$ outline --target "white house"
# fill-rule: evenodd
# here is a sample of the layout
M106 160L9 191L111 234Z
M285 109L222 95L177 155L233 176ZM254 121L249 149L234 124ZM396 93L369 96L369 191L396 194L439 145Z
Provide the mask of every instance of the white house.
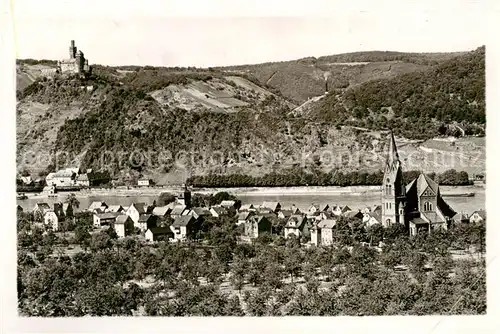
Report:
M59 219L57 215L54 211L50 210L52 211L47 211L44 216L44 224L51 227L53 231L58 231L59 227Z
M91 203L88 209L89 212L105 212L108 207L108 206L105 202L101 201L95 201Z
M150 184L150 180L148 179L139 179L138 182L138 186L149 186Z
M382 224L382 222L381 213L378 211L373 211L375 212L367 213L363 214L363 219L362 217L363 224L364 222L366 226L369 227L376 224Z
M484 210L479 210L474 212L470 215L469 220L471 223L475 223L483 221L487 220L486 219L486 211Z
M210 209L210 213L211 213L213 217L220 217L228 214L227 210L223 207L213 207L211 208Z
M240 212L247 211L256 211L254 206L252 205L254 204L243 204L245 205L241 205L241 207L239 209Z
M233 200L225 200L220 203L220 206L225 208L227 209L234 208L235 206L235 201Z
M281 210L281 204L278 202L274 202L266 201L260 206L260 210L264 211L266 209L272 212L276 213Z
M76 177L76 184L83 187L88 187L90 186L90 182L87 174L81 174Z
M317 246L321 245L328 246L333 244L333 229L336 223L336 220L327 219L329 220L324 220L316 224L311 230L311 242Z
M240 225L245 224L251 217L255 215L255 212L251 211L247 211L245 212L241 212L238 214L237 223L235 224Z
M120 205L111 205L107 207L106 212L120 213L125 211L124 208Z
M95 227L110 226L114 226L117 217L121 215L120 213L114 212L107 212L105 213L94 213L93 218L93 224Z
M49 173L46 177L46 182L48 186L63 187L73 186L76 184L75 181L77 173L77 171L75 174L75 169L69 168L65 169L63 169L58 171L55 173Z
M146 213L146 204L144 203L132 203L129 207L126 212L126 216L127 215L131 218L135 225L137 225L139 221L140 215Z
M163 240L167 240L173 237L173 233L169 227L153 227L148 229L145 233L145 239L151 242L156 241L158 241L158 239L163 238Z
M196 225L195 227L196 220L193 216L189 215L181 216L176 218L170 227L171 230L174 234L174 239L178 241L184 240L193 236L196 232Z
M303 231L307 218L302 215L292 215L288 220L285 226L284 231L284 237L287 238L291 235L295 235L296 238L300 237L303 233Z
M119 215L116 219L115 221L114 228L118 236L118 237L122 238L126 236L131 235L134 233L134 223L130 217L126 215Z

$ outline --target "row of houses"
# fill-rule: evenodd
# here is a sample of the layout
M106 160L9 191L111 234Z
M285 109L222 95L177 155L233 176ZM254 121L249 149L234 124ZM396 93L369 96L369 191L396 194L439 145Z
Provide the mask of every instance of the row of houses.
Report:
M339 217L343 216L361 221L367 227L382 223L382 207L378 205L370 206L357 210L352 210L348 205L319 205L313 204L304 212L294 205L284 210L279 202L264 202L260 205L246 204L237 209L235 201L223 201L217 205L209 207L191 207L187 205L183 196L179 196L176 201L164 206L155 206L140 202L133 203L129 206L109 205L102 201L96 201L91 203L87 210L93 216L93 225L97 228L112 226L120 238L140 232L147 240L155 241L161 238L181 241L193 238L198 231L202 221L208 217L220 218L226 216L231 217L236 215L236 225L243 225L244 237L248 240L257 238L264 232L273 233L273 221L277 219L285 220L284 231L284 238L306 236L310 237L311 243L315 245L329 245L333 244L334 228ZM46 203L36 203L34 210L36 216L43 217L45 224L51 226L57 232L60 218L72 215L72 208L66 203L55 203L53 209ZM478 222L486 219L486 214L484 210L479 210L468 216L464 213L457 214L454 218L456 222Z

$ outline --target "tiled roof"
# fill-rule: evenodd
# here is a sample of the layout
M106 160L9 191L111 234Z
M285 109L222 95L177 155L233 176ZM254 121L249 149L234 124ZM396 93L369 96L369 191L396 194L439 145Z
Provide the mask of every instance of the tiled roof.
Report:
M153 227L149 229L152 233L153 235L164 234L168 234L172 233L172 232L169 227Z
M118 216L117 217L115 223L116 224L125 224L127 220L131 220L129 216L127 215L122 214Z
M172 210L170 214L173 215L181 215L184 211L186 207L187 206L180 205L176 205L178 206L175 206Z
M106 212L104 213L100 213L94 214L101 219L113 219L121 215L119 213L111 212Z
M172 225L175 226L186 226L191 222L195 220L194 217L189 215L190 216L183 216L177 217L174 221Z
M254 208L253 204L245 204L241 206L239 210L240 211L245 211L250 210Z
M140 214L138 222L146 222L150 219L152 215L150 214Z
M170 207L166 206L162 206L160 207L155 207L153 210L153 214L157 216L164 216L164 215L169 213L171 209Z
M321 229L329 229L333 228L336 224L336 220L335 220L328 219L320 221L317 225L317 227Z

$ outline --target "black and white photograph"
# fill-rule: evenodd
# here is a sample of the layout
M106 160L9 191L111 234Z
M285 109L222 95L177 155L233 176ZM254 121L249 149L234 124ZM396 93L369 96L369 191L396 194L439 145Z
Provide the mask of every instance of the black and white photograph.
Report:
M15 70L15 111L7 110L16 133L2 142L15 144L15 169L16 213L3 224L15 226L7 238L15 239L16 309L19 318L131 317L303 317L442 316L487 315L487 236L486 183L493 170L486 170L486 107L486 30L485 7L479 1L453 2L428 10L414 2L402 1L400 11L385 0L383 9L365 1L366 9L346 5L312 16L226 16L171 16L168 1L109 2L12 0L11 4ZM212 5L197 1L197 15ZM13 207L14 193L7 191Z

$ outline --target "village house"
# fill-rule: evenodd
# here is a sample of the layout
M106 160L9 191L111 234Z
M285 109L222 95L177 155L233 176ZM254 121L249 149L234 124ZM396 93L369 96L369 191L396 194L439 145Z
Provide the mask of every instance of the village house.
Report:
M240 212L251 211L256 211L256 210L253 204L245 204L241 206L238 211Z
M166 205L167 206L156 207L153 209L152 214L158 217L162 220L169 216L170 212L172 211L171 207Z
M128 208L126 212L126 216L127 214L131 218L134 223L134 227L138 225L140 215L148 213L147 212L147 205L144 203L132 203Z
M81 174L76 177L76 185L83 187L88 187L90 186L90 182L87 174Z
M50 211L46 211L44 217L44 225L50 227L54 232L59 230L59 218L55 212L51 210Z
M105 202L101 201L95 201L91 203L88 209L89 212L96 213L101 213L105 212L108 207L108 206Z
M272 224L267 217L261 215L253 216L248 219L245 223L245 235L250 238L258 238L260 234L266 232L270 234L272 233Z
M259 211L261 212L270 211L268 212L276 213L281 210L281 204L278 202L272 202L266 201L260 206Z
M246 223L249 219L255 215L255 212L251 211L247 211L245 212L240 212L237 216L237 223L236 223L238 226Z
M470 216L469 221L472 223L476 223L481 222L486 220L486 211L484 210L480 210L473 212Z
M21 176L20 178L23 184L26 185L31 185L33 182L32 178L30 177L32 176Z
M364 214L362 220L365 225L365 226L369 227L374 225L377 224L382 224L381 212L377 210L373 212Z
M197 231L197 224L196 219L192 216L188 215L186 216L181 216L176 218L170 227L171 230L174 234L174 239L178 241L194 238Z
M290 209L293 215L294 214L300 214L301 212L301 210L294 204L293 204Z
M63 187L70 187L75 185L77 174L74 169L70 168L66 168L58 171L54 173L49 173L46 177L46 183L48 186Z
M17 205L17 212L18 214L23 212L24 210L22 206L21 205Z
M312 204L308 209L307 211L308 215L313 216L320 212L320 210L319 205L315 204Z
M68 217L73 217L74 215L74 210L71 204L69 203L63 203L62 205L62 209L65 216Z
M362 220L364 218L364 214L359 210L357 211L350 211L345 214L345 217L349 218L353 218Z
M235 208L236 202L233 200L225 200L220 203L220 206L225 208L228 209Z
M367 214L368 214L372 212L372 208L368 206L364 207L362 210L361 208L361 212L364 214L362 215Z
M151 183L149 179L139 179L138 182L138 186L150 186L150 182Z
M40 203L36 203L33 210L34 218L34 219L38 221L42 221L44 218L46 212L52 209L50 207L47 203L43 202L38 202Z
M150 228L157 227L158 217L151 214L141 214L139 217L137 224L134 224L134 226L139 228L141 231L145 231Z
M284 228L284 237L287 238L292 235L293 235L297 238L304 234L304 230L306 226L307 218L302 215L292 215L288 220Z
M170 216L175 219L176 218L182 216L185 210L188 210L185 205L175 205L171 212L170 211Z
M53 205L53 211L55 212L59 219L61 219L65 217L66 215L64 210L64 206L63 203L59 202L55 202Z
M283 219L288 219L293 215L292 210L282 210L278 212L278 218Z
M185 212L187 211L187 215L191 215L192 216L197 220L204 217L212 216L212 214L208 209L200 207L195 207L190 210L185 210Z
M333 244L333 229L337 221L330 219L324 220L314 225L311 231L311 243L317 246L329 246Z
M456 223L460 224L461 223L470 223L469 218L466 213L460 212L462 213L458 213L454 216L453 217L453 222Z
M104 213L94 213L93 216L93 225L98 228L102 227L103 226L109 226L113 227L117 217L121 215L120 213L110 212L106 212Z
M210 210L210 214L211 212L212 216L218 218L223 216L227 216L228 214L228 212L226 208L222 207L211 207Z
M153 227L148 229L145 233L145 239L151 242L163 240L168 241L166 240L173 239L175 234L171 231L170 227Z
M125 211L125 209L120 205L111 205L107 207L106 212L119 213L124 213Z
M117 216L114 224L114 228L118 236L118 237L123 238L129 235L133 235L134 233L134 222L128 215L122 214L118 216Z
M317 221L320 221L328 219L333 219L335 215L331 211L327 211L325 212L320 212L313 216L312 217L308 216L308 218L312 218Z

